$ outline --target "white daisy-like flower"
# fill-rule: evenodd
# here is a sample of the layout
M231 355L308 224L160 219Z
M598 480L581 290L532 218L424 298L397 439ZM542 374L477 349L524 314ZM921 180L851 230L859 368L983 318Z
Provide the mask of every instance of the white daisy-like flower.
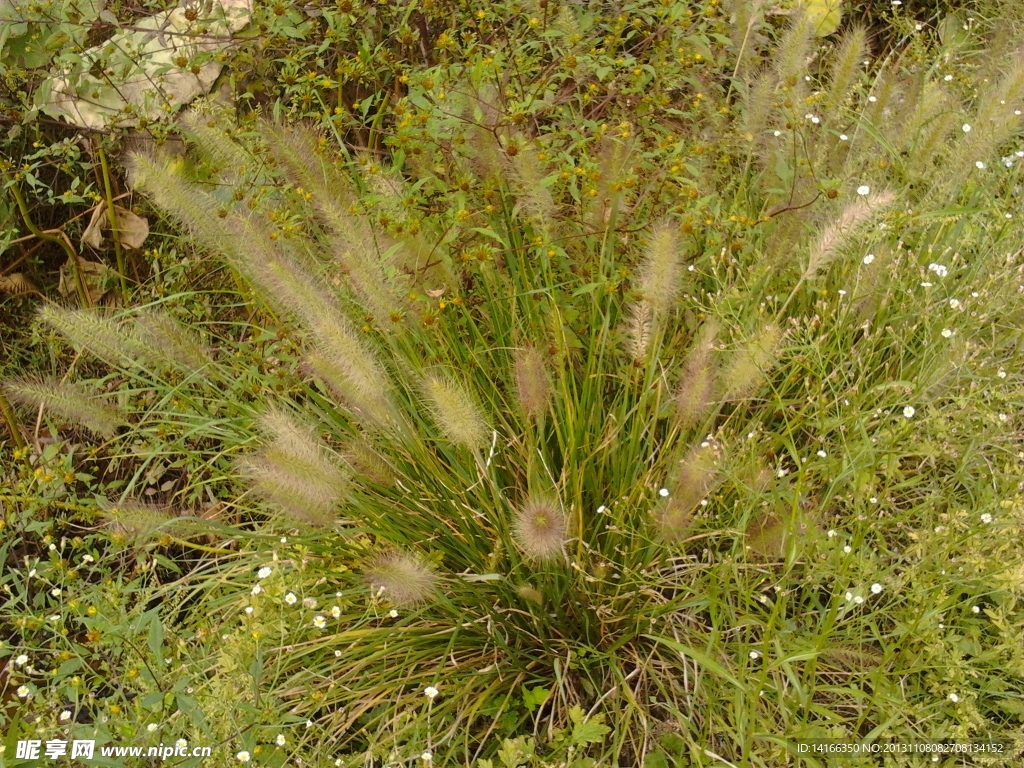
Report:
M836 537L837 533L837 531L833 529L829 529L827 533L827 538L832 538Z
M399 612L395 609L391 609L388 614L390 618L398 618Z
M16 666L24 666L28 661L28 656L25 654L20 654L15 658L14 662Z
M247 751L243 750L236 753L236 758L239 762L248 763L251 759L251 754Z
M753 650L749 652L749 657L751 660L755 660L759 658L761 654L757 650Z
M429 751L424 751L420 757L424 762L428 762L432 761L432 753Z
M257 572L257 577L260 579L264 579L268 577L272 574L272 568L265 566L260 568Z
M314 626L319 629L322 629L326 627L326 618L322 615L317 615L313 621Z
M159 726L155 723L149 723L147 726L147 731L151 732L155 732L158 728Z
M663 497L667 497L671 494L667 488L661 488L658 492L659 496Z
M175 743L175 747L179 749L183 749L187 748L188 743L186 739L180 737Z
M275 739L275 743L279 746L284 746L286 742L286 738L283 734L279 734Z
M842 141L848 141L849 137L845 134L839 134L839 139Z
M332 617L336 619L341 617L341 610L339 606L332 606L330 612Z
M971 609L973 613L978 614L979 614L981 610L979 606L975 605Z
M951 74L946 74L943 78L944 81L948 82L953 80L953 75Z
M869 499L869 503L874 504L876 504L878 501L877 497L870 497Z
M875 255L872 253L868 253L870 254L865 255L862 261L864 265L870 265L875 259Z
M335 656L339 658L342 656L342 651L340 650L335 650L334 653Z
M952 692L948 695L948 699L954 703L960 702L960 698L957 693L953 692Z
M843 548L843 552L846 554L850 554L852 551L852 549L850 545L845 545Z
M17 688L17 695L22 698L28 697L30 690L26 685L22 685Z
M777 130L773 131L773 136L777 137L781 136L781 131Z
M992 522L993 518L991 514L986 512L981 515L980 518L983 523L988 524Z
M59 717L60 721L65 722L69 720L72 716L71 711L65 710L61 712Z
M880 594L883 590L883 586L879 583L875 583L871 585L870 589L873 594Z
M1006 374L1005 370L1001 369L999 369L997 373L997 377L1001 379L1006 378Z
M953 331L951 329L945 328L941 330L941 336L945 338L949 338L953 335Z
M433 686L427 686L424 690L424 695L429 699L433 700L437 696L439 692L437 688Z
M253 606L245 606L244 611L247 615L251 615L254 611L254 610Z
M949 299L949 304L950 308L955 309L959 309L961 306L961 302L955 298Z
M262 587L258 584L257 584L252 587L251 592L252 595L259 595L262 591Z
M876 103L878 98L872 95L867 98L868 102L872 103ZM900 4L902 3L898 3L894 0L893 4Z
M916 412L915 408L909 405L904 407L903 412L903 416L908 419L913 418Z
M87 554L82 557L82 562L85 563L90 563L94 562L94 558L91 555Z
M818 450L816 453L817 456L821 458L825 458L828 456L827 455L826 451L822 450Z
M606 512L607 508L606 506L602 505L598 507L596 511L598 514L602 514Z
M936 263L932 263L928 265L928 271L933 272L939 277L945 277L948 273L948 268L944 265Z
M50 594L54 597L58 597L62 594L62 590L60 588L54 587L56 588L51 589Z
M280 543L283 544L287 544L288 539L286 538L288 537L281 537L280 539Z
M853 598L854 603L859 605L863 603L864 602L864 598L862 596L858 595Z
M851 591L847 591L845 594L845 600L849 602L850 600L851 602L853 598L853 594Z
M975 166L980 170L984 170L987 166L986 165L983 161L979 160L975 162Z
M866 185L862 185L857 188L857 194L861 196L867 196L870 192L870 186Z
M969 133L972 129L971 125L967 123L964 123L961 128L964 133ZM946 76L951 79L952 79L951 76Z
M294 593L288 592L285 597L284 600L288 605L292 605L297 604L298 600Z

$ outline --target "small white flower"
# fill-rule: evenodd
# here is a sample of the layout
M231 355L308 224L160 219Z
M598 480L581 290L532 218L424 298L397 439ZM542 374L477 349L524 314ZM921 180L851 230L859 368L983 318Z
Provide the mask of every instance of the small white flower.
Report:
M22 685L17 688L17 695L22 698L26 698L29 695L30 691L28 687L24 685Z
M34 578L37 574L37 570L34 568L30 570L28 574L28 578Z
M313 598L304 598L303 601L303 606L309 609L316 609L317 601Z
M607 508L603 505L601 505L596 510L598 514L602 514L606 512Z
M916 412L913 406L907 405L909 406L904 407L903 412L903 416L908 419L912 418Z
M91 555L87 554L82 557L82 562L85 563L90 563L94 562L94 558Z
M960 701L959 695L954 692L953 692L948 695L948 699L954 703L956 703Z
M252 595L259 595L262 591L262 587L258 584L257 584L252 587L251 592Z
M837 535L837 531L833 529L830 529L827 533L828 538L833 538Z
M188 743L186 739L180 737L175 743L175 747L179 749L183 749L187 748Z
M658 492L659 496L663 497L667 497L670 495L670 491L666 488L661 488Z
M840 134L838 138L842 141L848 141L849 137L845 134Z
M858 595L854 597L854 603L859 605L863 603L864 602L864 598L862 596Z
M879 583L873 583L870 588L873 594L880 594L883 590L883 586Z
M1009 419L1008 418L1007 414L1003 413L998 414L998 416L999 422L1005 422Z
M996 374L998 378L1002 379L1006 378L1006 374L1005 370L1001 369Z
M850 590L845 593L845 597L846 601L851 601L853 598L853 594Z
M972 612L976 614L979 614L981 610L979 606L976 605L972 607Z
M846 554L851 554L852 550L851 546L847 545L846 544L843 548L843 552Z
M14 662L16 666L24 666L28 661L28 656L24 654L21 654L16 657Z
M395 609L391 609L388 614L390 618L398 618L399 614L397 610Z
M340 618L341 614L341 610L339 606L332 606L330 612L332 617L336 619Z
M920 285L921 287L928 288L932 286L932 282L921 282Z
M815 453L818 457L823 458L827 457L827 452L823 450L819 450Z
M59 717L60 721L65 722L69 720L72 716L71 711L65 710L61 712Z
M933 272L939 277L945 277L948 273L948 269L945 265L934 263L928 264L928 271Z
M961 302L955 298L949 299L949 304L950 308L955 309L959 309L961 306Z
M147 731L151 732L155 732L158 728L158 725L155 723L149 723L147 726Z
M965 122L962 126L962 131L965 133L969 133L972 129L971 125ZM946 76L949 77L951 80L951 76Z
M334 653L335 656L339 658L342 656L342 651L340 650L335 650Z
M313 722L309 719L307 719L307 721L305 723L305 727L308 728L309 728L313 726Z
M287 542L287 537L281 537L280 539L280 543L282 544L286 544Z
M251 615L254 611L254 608L251 606L246 606L244 610L244 611L247 615Z
M432 761L432 753L429 751L424 751L420 757L424 762L428 762Z
M979 517L984 524L988 524L992 522L993 518L991 514L986 512Z
M429 699L433 700L439 693L437 688L433 686L427 686L424 690L424 695Z
M295 605L298 601L297 597L292 593L290 592L286 594L284 599L287 605Z
M867 185L862 185L857 188L857 194L861 196L867 196L870 192L870 187Z
M326 627L326 618L321 615L317 615L313 621L314 626L319 629L322 629Z
M915 26L915 31L922 31L924 26L920 23L916 23Z
M870 497L869 499L869 503L874 504L878 503L878 501L877 497Z
M946 328L944 328L941 332L942 337L946 338L950 338L953 334L953 330Z
M873 103L877 102L877 97L876 97L872 95L868 97L868 102ZM898 4L895 1L895 0L894 1L894 4Z
M256 576L260 579L264 579L270 576L272 572L272 568L265 566L259 569Z
M975 166L980 170L984 170L987 166L986 165L983 161L979 160L975 162Z
M757 650L753 650L749 652L749 657L751 660L755 660L759 658L761 654Z
M872 263L875 259L875 255L871 253L868 254L863 257L863 264L868 265Z
M820 118L816 116L812 116L810 119L813 124L819 124L820 122Z
M279 734L275 739L275 743L279 746L284 746L286 742L286 738L283 734Z
M236 759L240 762L246 763L250 761L251 757L250 752L243 750L236 754Z
M953 80L953 75L951 74L946 74L943 78L944 81L948 82Z

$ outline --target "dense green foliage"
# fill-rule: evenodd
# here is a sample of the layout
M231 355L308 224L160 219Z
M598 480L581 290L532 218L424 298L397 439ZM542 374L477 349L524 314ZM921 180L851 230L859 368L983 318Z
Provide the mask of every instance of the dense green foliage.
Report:
M791 753L793 738L1012 739L1024 721L1024 503L1020 481L1020 180L1024 67L1009 25L926 23L889 7L891 47L873 50L871 33L855 25L820 41L802 14L765 16L761 4L501 5L467 8L427 2L416 5L340 3L305 17L288 5L262 7L230 73L251 113L204 101L181 123L188 151L155 150L126 158L132 182L168 220L136 266L140 282L120 309L45 304L19 353L33 369L6 371L3 512L4 761L18 738L96 738L103 743L215 744L215 760L270 765L839 765ZM9 185L33 187L24 170L11 169ZM933 764L910 756L886 764Z

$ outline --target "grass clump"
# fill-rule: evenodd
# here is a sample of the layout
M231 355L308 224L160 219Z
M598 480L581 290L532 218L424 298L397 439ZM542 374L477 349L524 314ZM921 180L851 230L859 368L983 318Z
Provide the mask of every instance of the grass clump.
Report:
M196 570L162 588L195 596L195 607L170 601L194 670L193 704L225 751L281 764L291 755L316 764L610 765L825 764L790 754L792 738L991 739L1019 731L1024 680L1018 440L1011 415L1017 389L1019 217L1006 217L1020 165L994 160L1019 138L994 119L989 144L899 129L905 114L945 105L966 125L993 108L960 95L937 70L891 61L872 79L849 63L866 45L856 29L839 45L839 61L818 73L804 19L783 35L796 50L744 57L758 88L733 90L706 61L736 73L740 54L716 38L717 10L698 23L680 7L642 4L634 22L602 17L598 27L611 52L581 45L574 29L599 23L581 9L516 18L521 68L549 95L538 106L512 80L502 93L489 87L493 57L451 37L438 45L443 62L417 75L389 114L388 160L346 157L330 131L260 122L248 143L263 191L247 200L216 190L199 171L167 169L158 157L136 160L140 186L233 274L248 319L207 343L148 311L88 320L106 335L82 336L69 310L48 309L42 320L105 365L128 424L104 446L112 466L131 469L118 494L135 550L176 547L210 556ZM157 455L189 469L170 493L179 506L223 505L205 541L164 509L131 504L148 487ZM226 151L193 121L194 169ZM136 346L139 338L167 340L169 365L160 366ZM1024 100L1012 77L999 86L1009 114ZM623 79L614 91L597 75L612 54ZM922 38L906 54L926 62L937 52ZM626 43L647 28L644 59ZM190 702L167 714L184 728ZM984 148L983 168L964 163Z

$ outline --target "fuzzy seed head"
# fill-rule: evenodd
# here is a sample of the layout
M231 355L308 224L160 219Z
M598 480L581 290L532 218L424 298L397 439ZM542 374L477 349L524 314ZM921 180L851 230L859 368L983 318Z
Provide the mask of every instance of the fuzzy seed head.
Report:
M426 601L436 589L437 575L418 555L395 550L383 554L374 560L368 568L365 575L372 592L376 594L383 588L382 597L396 606L412 606Z
M541 560L549 559L561 552L567 535L567 520L557 501L548 497L536 497L531 499L517 512L515 520L515 536L520 546L528 556Z
M444 435L453 443L472 449L482 448L485 444L487 437L487 426L478 406L467 389L452 376L444 374L431 374L426 377L424 384L425 393L436 423Z
M717 445L709 445L705 447L698 445L691 449L675 468L669 482L672 490L669 497L663 500L655 512L655 519L658 530L662 537L671 541L678 540L683 537L692 523L694 511L700 503L715 487L719 481L719 464L721 453Z
M680 286L682 248L675 230L666 223L655 227L647 246L644 263L641 269L639 288L655 315L660 316L670 311Z
M527 416L532 420L536 420L547 411L550 395L548 375L541 352L534 346L516 350L515 355L514 373L517 393L520 404Z
M712 363L712 355L718 330L717 324L711 319L702 326L689 352L676 388L674 399L675 415L678 424L683 428L691 427L706 414L713 401L714 371Z
M102 316L93 310L85 309L72 310L49 304L42 307L38 314L40 320L67 338L77 349L84 350L113 366L123 366L127 363L141 364L142 355L140 345L113 320Z
M760 385L766 374L776 364L778 357L778 349L781 338L780 330L775 326L767 326L754 338L734 353L731 363L722 375L720 399L726 401L743 399L751 395Z
M348 488L348 475L311 428L282 411L273 410L263 416L261 426L270 439L269 444L257 454L240 459L238 465L240 472L247 477L257 492L292 516L315 526L323 526L332 523L335 509L343 500Z
M812 279L838 256L858 231L876 215L894 202L896 198L895 194L889 191L872 194L869 190L862 196L858 190L858 197L841 212L838 218L824 229L812 246L808 265L801 278L806 281Z
M43 406L72 423L80 425L100 437L109 438L116 434L117 428L127 423L125 417L119 410L104 402L82 385L61 381L54 377L33 379L26 378L11 380L3 383L3 390L11 399L31 407Z

